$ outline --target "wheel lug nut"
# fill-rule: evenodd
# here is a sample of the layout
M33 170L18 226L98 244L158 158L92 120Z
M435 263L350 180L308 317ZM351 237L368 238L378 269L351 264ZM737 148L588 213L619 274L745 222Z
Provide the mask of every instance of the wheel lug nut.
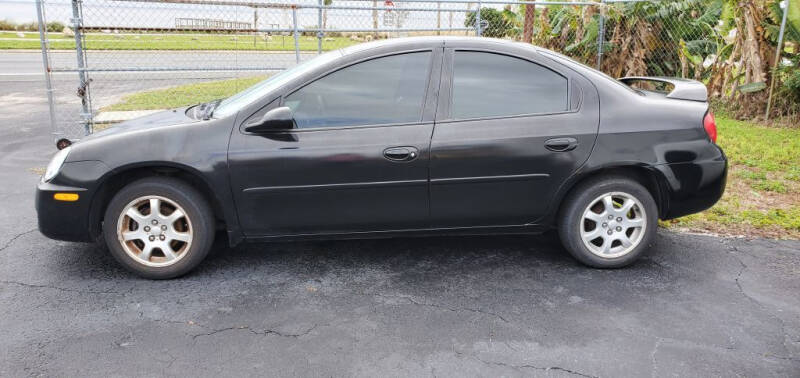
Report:
M602 227L605 228L609 227L608 226L608 224L606 223L602 223Z
M622 228L619 226L617 226L616 229L617 232L622 231Z
M159 239L163 241L164 239L165 241L165 237L164 235L160 235L159 238Z
M145 226L144 229L145 232L149 232L150 231L150 227L149 226Z
M622 222L622 218L620 217L619 216L616 220L618 221L616 222Z
M156 240L155 239L155 236L151 235L150 237L149 235L149 240L152 241Z
M166 225L162 225L161 228L161 230L165 231L167 230L167 226Z
M154 225L157 225L158 223L158 221L154 219L154 221L153 219L151 223Z
M613 231L611 230L609 230L607 231L608 235L612 235L613 233Z
M609 215L608 218L610 220L614 219L613 218L613 215Z

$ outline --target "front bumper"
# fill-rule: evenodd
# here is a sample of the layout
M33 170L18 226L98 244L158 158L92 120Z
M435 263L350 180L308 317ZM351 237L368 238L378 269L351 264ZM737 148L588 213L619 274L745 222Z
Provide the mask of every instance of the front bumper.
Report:
M35 205L38 217L38 226L41 233L49 238L58 240L82 242L91 242L92 238L89 231L89 212L91 200L86 189L82 188L58 185L41 181L36 188ZM77 201L59 201L54 198L55 193L76 193L79 197Z

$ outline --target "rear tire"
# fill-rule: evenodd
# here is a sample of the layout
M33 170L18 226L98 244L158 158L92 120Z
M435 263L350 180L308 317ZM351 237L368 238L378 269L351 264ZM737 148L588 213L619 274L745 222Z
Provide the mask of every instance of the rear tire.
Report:
M652 196L647 189L635 181L619 176L608 176L590 179L576 187L566 198L561 210L558 227L560 239L568 252L583 264L597 268L617 268L626 266L637 260L649 247L657 230L658 209Z
M214 215L205 198L195 189L183 181L168 177L150 177L130 183L120 190L112 199L106 208L103 225L103 236L111 254L123 267L140 276L151 279L171 279L185 274L197 266L207 255L213 244L215 233Z

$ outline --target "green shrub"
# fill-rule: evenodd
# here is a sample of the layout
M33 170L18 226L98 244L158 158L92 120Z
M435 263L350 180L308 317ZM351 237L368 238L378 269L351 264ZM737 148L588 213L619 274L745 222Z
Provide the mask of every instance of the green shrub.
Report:
M507 36L512 31L513 26L503 15L501 11L493 8L480 8L480 14L482 25L484 20L489 23L486 28L482 28L482 36L488 37L501 38ZM472 11L467 14L464 24L467 27L475 27L476 17L476 12Z
M0 20L0 30L16 30L16 24L13 22L6 19L2 19L4 20Z
M15 27L17 31L38 31L38 24L34 22L30 22L28 23L19 24Z
M64 30L65 26L63 23L55 21L47 23L47 31L50 32L61 32Z

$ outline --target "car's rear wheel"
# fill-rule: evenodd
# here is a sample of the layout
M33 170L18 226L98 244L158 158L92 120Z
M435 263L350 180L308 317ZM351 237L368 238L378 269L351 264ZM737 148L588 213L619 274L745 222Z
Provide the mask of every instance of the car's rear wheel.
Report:
M185 274L199 264L208 253L213 243L215 228L213 214L205 198L194 188L182 181L166 177L153 177L136 181L126 186L113 197L106 210L103 225L104 238L111 253L119 263L131 271L143 277L154 279L164 279L173 278Z
M559 235L565 247L576 259L589 266L600 268L613 268L625 266L633 262L649 247L657 228L657 206L652 196L647 189L640 184L630 179L615 176L591 179L575 188L565 200L559 219Z

